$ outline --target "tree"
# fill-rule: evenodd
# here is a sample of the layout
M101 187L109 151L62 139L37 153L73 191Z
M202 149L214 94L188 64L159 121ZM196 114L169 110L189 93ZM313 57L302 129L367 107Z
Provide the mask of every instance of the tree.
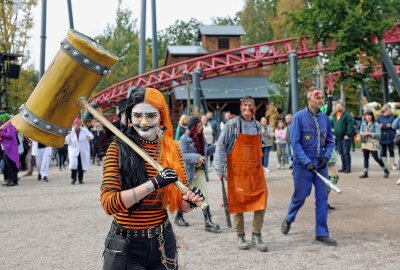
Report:
M132 12L126 9L122 9L121 6L122 1L120 0L116 13L115 25L108 24L103 33L95 38L97 42L115 54L119 58L119 62L113 66L111 74L105 77L99 84L95 90L102 90L111 85L134 76L138 74L139 50L139 40L138 31L136 28L136 24L137 20L132 19ZM149 69L151 61L146 61Z
M29 51L25 48L30 37L28 33L33 27L33 21L32 8L37 5L37 0L22 0L20 1L0 1L0 52L17 54L22 56L21 60L22 64L27 62L29 59Z
M34 27L32 10L37 4L38 0L22 0L20 1L0 1L0 53L8 53L15 54L20 56L17 61L22 65L19 76L19 79L7 80L8 110L9 113L16 113L19 107L29 96L38 82L38 73L33 66L24 67L30 58L30 52L27 46L30 37L28 33Z
M213 17L212 20L212 25L236 25L240 23L240 18L241 14L239 11L233 18L228 16L224 17Z
M342 79L353 84L364 78L369 77L369 72L374 64L378 62L379 56L379 43L374 42L375 38L382 39L383 32L392 27L394 22L399 19L400 0L350 0L334 0L330 1L320 0L306 0L306 8L292 13L290 17L294 26L298 32L304 35L311 35L315 42L320 41L326 44L331 41L335 42L336 46L335 51L331 54L329 63L326 67L327 71L342 71ZM364 63L365 70L361 72L360 57L366 55Z
M292 24L287 15L297 10L301 10L305 8L305 4L303 0L278 0L274 5L274 9L275 11L272 17L269 19L274 39L280 39L292 37L297 35L297 32L293 30Z
M246 32L243 42L245 44L254 44L269 41L273 39L273 34L270 21L274 15L276 11L275 7L278 0L246 0L245 6L243 10L240 14L240 22Z
M198 28L203 23L194 18L192 18L187 22L180 20L176 20L174 24L164 30L158 32L158 49L160 62L159 64L160 66L164 65L164 61L166 57L167 49L168 45L199 45L198 38Z
M19 79L15 80L8 80L9 84L8 90L9 112L14 114L18 112L20 105L24 103L27 100L39 81L39 73L32 64L28 66L21 69Z

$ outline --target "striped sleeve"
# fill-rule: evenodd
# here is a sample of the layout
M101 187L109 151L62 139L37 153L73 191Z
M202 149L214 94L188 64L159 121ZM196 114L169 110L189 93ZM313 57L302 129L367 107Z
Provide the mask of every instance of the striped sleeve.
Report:
M180 149L179 141L174 141L175 145L176 146L179 157L179 163L183 170L183 179L181 179L181 181L186 187L190 187L190 185L188 181L186 172L185 170L183 157L182 153Z
M119 180L119 149L117 143L113 141L107 150L104 162L103 169L103 177L102 181L100 198L102 206L105 212L109 215L111 215L127 211L127 209L124 205L121 198L121 192L122 188L121 184Z

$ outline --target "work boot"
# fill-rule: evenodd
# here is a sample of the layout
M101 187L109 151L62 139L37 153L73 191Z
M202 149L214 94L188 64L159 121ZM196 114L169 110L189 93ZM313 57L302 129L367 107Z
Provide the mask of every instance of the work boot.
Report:
M329 246L337 246L337 241L333 239L328 236L316 236L315 240L325 244Z
M385 167L384 170L384 178L388 178L390 173L388 169Z
M281 226L281 232L286 235L290 231L291 223L285 218Z
M368 178L368 171L366 170L364 170L362 175L359 176L359 178Z
M205 231L214 232L212 233L217 233L221 232L220 227L219 225L213 223L211 219L211 216L209 206L203 210L203 212L205 220Z
M183 213L179 211L178 211L174 221L174 223L178 225L179 226L184 227L188 227L189 225L189 223L188 222L184 220L183 215Z
M242 250L249 250L250 246L246 241L245 238L245 234L239 234L238 237L238 248Z
M264 242L263 241L260 232L259 234L255 233L253 233L252 236L252 242L256 249L262 252L266 252L268 251L268 247L266 243Z

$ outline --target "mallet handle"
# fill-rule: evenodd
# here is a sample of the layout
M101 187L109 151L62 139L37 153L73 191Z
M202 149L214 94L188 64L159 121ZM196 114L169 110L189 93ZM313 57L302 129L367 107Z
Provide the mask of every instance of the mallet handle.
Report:
M100 113L92 107L90 105L86 100L85 97L80 97L77 102L80 106L85 108L87 110L104 125L112 132L129 146L146 161L154 168L161 172L164 168L159 164L141 148L138 146L125 135L117 128L111 123ZM189 188L182 183L179 180L173 183L184 195L188 192ZM204 202L199 202L195 204L202 209L206 209L208 205Z
M342 192L342 190L338 187L335 185L330 181L322 175L316 170L312 171L329 187L339 194L343 193Z

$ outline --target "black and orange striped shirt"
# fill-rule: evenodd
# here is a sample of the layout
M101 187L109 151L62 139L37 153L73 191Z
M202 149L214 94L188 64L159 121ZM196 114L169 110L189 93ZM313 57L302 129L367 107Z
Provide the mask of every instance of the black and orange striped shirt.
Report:
M167 211L163 207L161 201L163 194L163 189L154 191L143 199L139 208L132 211L131 216L128 216L128 210L123 203L121 197L122 186L119 180L119 147L115 141L110 144L105 157L103 169L103 179L101 187L101 192L100 199L104 210L108 215L113 215L116 223L126 228L135 229L146 229L155 227L162 223L167 217ZM142 142L144 150L156 161L158 157L158 142ZM157 170L145 161L145 165L149 180L157 174ZM184 166L182 155L179 150L179 161L182 167ZM183 183L188 186L186 174L185 175ZM158 163L162 163L161 159Z

